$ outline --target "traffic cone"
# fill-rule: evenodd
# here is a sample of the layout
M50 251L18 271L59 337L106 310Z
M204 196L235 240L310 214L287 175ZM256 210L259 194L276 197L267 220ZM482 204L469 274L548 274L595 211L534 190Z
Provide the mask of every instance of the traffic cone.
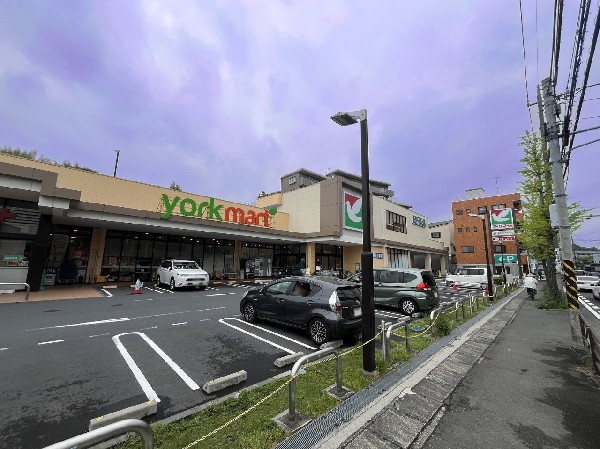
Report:
M138 278L134 286L134 290L133 290L132 294L140 294L142 293L141 288L143 287L143 283Z
M452 291L457 291L457 288L456 283L455 281L452 285Z

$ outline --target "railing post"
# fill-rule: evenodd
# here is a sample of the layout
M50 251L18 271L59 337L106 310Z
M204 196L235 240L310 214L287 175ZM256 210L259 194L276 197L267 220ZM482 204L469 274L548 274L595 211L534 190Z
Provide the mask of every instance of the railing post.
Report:
M337 393L341 395L342 394L344 393L343 383L342 378L342 360L341 356L337 350L336 353L336 385Z
M409 326L408 322L404 325L405 329L405 333L406 347L407 352L411 352L413 350L411 349L410 334Z
M473 313L473 303L472 298L473 300L473 296L470 292L469 297L469 306L470 314L472 317Z
M387 363L388 354L387 353L388 345L387 345L386 324L385 320L381 320L382 340L382 349L381 347L382 352L382 356L384 363Z
M288 418L291 422L295 421L296 415L296 377L293 375L289 385L289 405Z
M461 303L462 317L464 321L466 317L465 314L464 300L462 300Z

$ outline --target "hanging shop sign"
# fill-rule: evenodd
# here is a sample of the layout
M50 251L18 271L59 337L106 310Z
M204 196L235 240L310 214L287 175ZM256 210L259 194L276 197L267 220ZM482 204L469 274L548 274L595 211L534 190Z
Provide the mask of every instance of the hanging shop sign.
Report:
M492 236L492 241L495 242L511 242L516 240L516 239L515 235L507 235L503 236Z
M500 230L495 230L493 231L492 232L492 236L513 236L515 235L514 230L506 230L498 231Z
M362 231L363 229L363 223L362 219L363 215L362 200L361 196L356 195L348 192L344 192L344 228Z
M503 209L496 209L490 210L490 226L492 230L501 230L514 229L514 224L512 210L513 209L507 208Z
M194 200L190 198L181 199L178 195L171 199L166 194L162 194L162 200L165 206L165 211L161 214L161 218L167 220L177 211L182 215L188 217L194 217L212 220L243 224L247 225L262 226L266 228L270 227L269 219L277 213L277 209L271 209L261 212L257 212L251 209L244 210L240 207L226 207L222 204L218 204L214 198L209 198L209 201L205 201L198 203Z

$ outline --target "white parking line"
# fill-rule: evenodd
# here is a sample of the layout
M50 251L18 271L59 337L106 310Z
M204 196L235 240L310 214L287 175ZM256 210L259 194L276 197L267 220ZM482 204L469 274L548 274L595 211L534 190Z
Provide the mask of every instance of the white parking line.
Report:
M294 354L296 351L286 348L266 339L263 338L257 335L247 331L241 328L225 322L224 319L220 319L219 322L225 325L233 328L240 331L241 332L251 336L257 339L267 343L290 354Z
M227 294L223 293L218 293L214 294L210 294L204 295L207 297L221 296L225 296Z
M397 319L402 317L404 315L398 315L387 312L382 312L376 311L375 314L377 315L384 316L390 318L395 318Z
M120 340L120 337L124 335L136 334L146 341L151 348L155 351L192 390L198 390L200 387L155 343L145 334L140 332L133 332L129 333L124 333L116 335L112 339L142 388L149 400L155 400L157 403L161 401L129 353Z
M54 344L55 343L64 342L64 340L52 340L54 341L39 342L38 345Z
M186 322L181 322L179 323L172 323L172 326L176 326L185 325L188 323Z
M295 343L307 348L314 350L318 349L317 348L309 345L288 337L284 335L274 332L253 324L245 321L238 318L223 318L226 320L235 320L240 322L248 326L250 326L261 330L261 331L275 335L281 338Z
M203 309L199 309L190 311L184 311L167 313L161 314L151 315L136 317L131 318L131 320L148 318L173 315L189 313L196 312L210 311L224 309L227 307L224 306L220 307Z
M0 348L0 351L8 350L10 348L4 347L6 348Z
M101 289L101 291L105 293L107 297L113 297L113 296L110 292L105 289Z
M62 325L53 326L40 328L30 329L24 330L27 331L44 330L48 329L61 328L71 327L84 326L100 324L113 323L118 322L129 321L130 318L125 317L123 318L119 318L103 320L87 322L76 323L72 324Z
M102 334L90 335L89 338L93 338L103 336L110 335L110 333L104 333Z

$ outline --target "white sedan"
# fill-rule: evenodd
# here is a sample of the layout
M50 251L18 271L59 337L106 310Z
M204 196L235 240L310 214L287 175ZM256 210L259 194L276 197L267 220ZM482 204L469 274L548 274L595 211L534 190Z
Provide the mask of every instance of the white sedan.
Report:
M577 284L577 290L593 290L593 286L600 286L600 277L596 276L576 276Z

